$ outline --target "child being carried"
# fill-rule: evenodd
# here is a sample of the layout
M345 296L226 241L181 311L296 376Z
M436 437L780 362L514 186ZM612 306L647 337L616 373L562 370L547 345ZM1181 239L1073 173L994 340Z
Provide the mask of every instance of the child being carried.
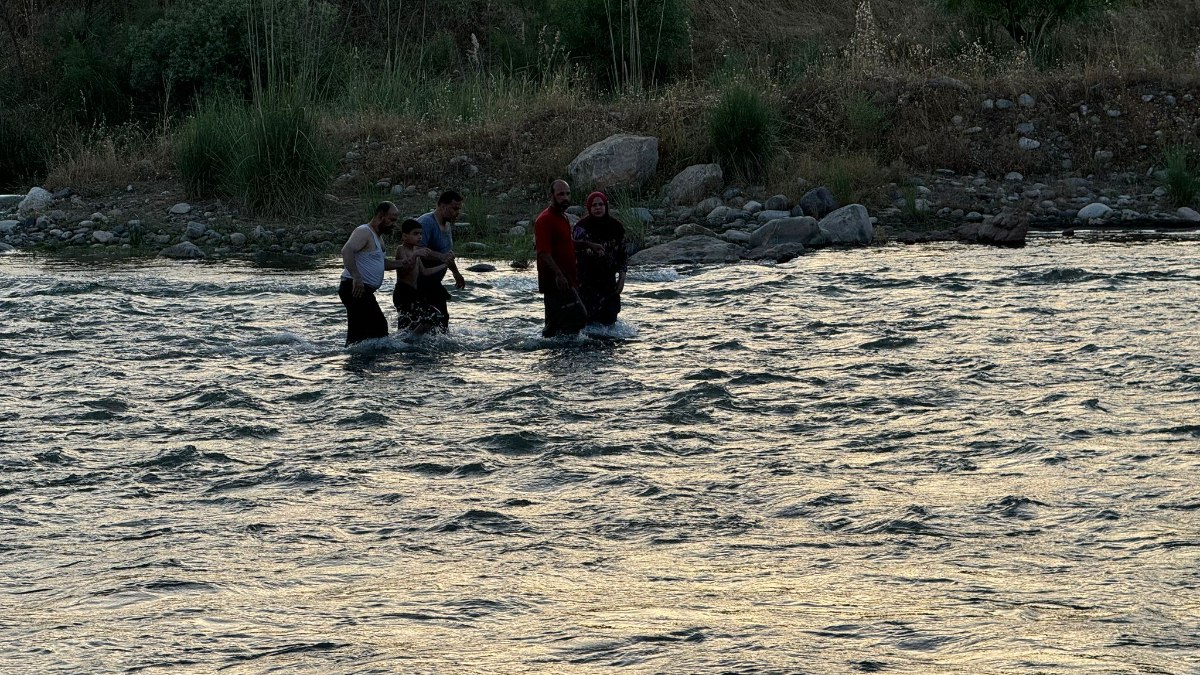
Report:
M393 302L399 315L398 324L399 331L408 330L417 335L423 334L440 325L441 312L430 303L418 286L418 280L420 276L434 275L446 268L445 263L432 267L425 267L422 258L431 254L429 249L420 246L423 234L421 224L414 219L406 219L401 226L402 242L396 253L397 280L393 294Z

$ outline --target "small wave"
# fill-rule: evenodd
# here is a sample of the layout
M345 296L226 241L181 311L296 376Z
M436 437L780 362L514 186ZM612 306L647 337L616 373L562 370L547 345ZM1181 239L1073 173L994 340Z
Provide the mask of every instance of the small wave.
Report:
M531 528L518 519L499 512L487 510L472 509L436 526L434 530L438 532L452 532L465 529L494 534L506 534L531 531Z
M265 336L251 340L249 344L253 346L281 346L290 345L306 347L311 346L311 343L303 337L294 333L286 332Z
M681 276L675 268L658 268L654 269L638 268L630 269L626 279L641 282L668 282L680 280Z
M369 411L360 414L340 419L336 422L338 426L360 428L362 427L375 428L391 424L391 419L385 414L373 411Z

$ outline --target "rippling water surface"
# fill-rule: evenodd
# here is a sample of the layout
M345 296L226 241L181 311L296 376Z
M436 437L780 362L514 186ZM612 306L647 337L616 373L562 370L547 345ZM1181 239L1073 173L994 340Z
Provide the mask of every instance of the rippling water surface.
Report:
M579 672L1200 673L1200 239L1140 242L1043 239L1020 251L940 245L811 254L786 265L640 270L628 284L626 309L616 330L575 340L543 341L533 274L506 270L469 277L472 285L455 298L450 336L408 343L397 339L346 352L335 260L313 271L156 262L119 267L8 255L0 264L0 670L310 672Z

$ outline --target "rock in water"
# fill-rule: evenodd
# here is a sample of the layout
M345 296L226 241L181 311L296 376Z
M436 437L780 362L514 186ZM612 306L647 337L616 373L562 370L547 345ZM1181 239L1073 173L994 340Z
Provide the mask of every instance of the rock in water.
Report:
M207 256L198 246L190 242L185 241L163 249L158 256L176 259L201 259Z
M467 267L467 271L479 273L483 273L495 271L497 269L494 265L486 263L478 263Z
M1177 210L1177 215L1180 219L1191 222L1200 222L1200 212L1187 207L1182 207Z
M737 261L741 256L742 249L739 245L702 235L691 235L640 251L631 257L630 263L636 265L673 264L724 263Z
M652 137L616 134L594 144L585 149L568 165L567 170L574 183L600 190L622 187L639 187L654 174L659 161L658 140Z
M771 247L787 243L795 243L807 247L812 245L821 234L817 221L810 217L788 217L773 220L761 226L750 235L749 243L752 248Z
M854 244L863 245L873 242L874 232L867 209L863 206L858 204L852 204L831 213L820 221L819 227L828 237L831 244Z

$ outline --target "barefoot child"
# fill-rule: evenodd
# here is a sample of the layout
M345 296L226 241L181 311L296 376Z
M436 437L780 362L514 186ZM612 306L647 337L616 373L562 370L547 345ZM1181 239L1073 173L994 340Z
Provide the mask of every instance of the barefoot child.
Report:
M446 263L429 268L425 267L421 258L429 254L429 250L419 246L422 240L422 225L414 219L408 219L401 224L402 242L396 253L397 281L393 295L393 302L399 314L398 326L400 331L409 330L414 334L419 335L441 325L441 314L418 289L418 279L422 276L432 276L446 269Z

